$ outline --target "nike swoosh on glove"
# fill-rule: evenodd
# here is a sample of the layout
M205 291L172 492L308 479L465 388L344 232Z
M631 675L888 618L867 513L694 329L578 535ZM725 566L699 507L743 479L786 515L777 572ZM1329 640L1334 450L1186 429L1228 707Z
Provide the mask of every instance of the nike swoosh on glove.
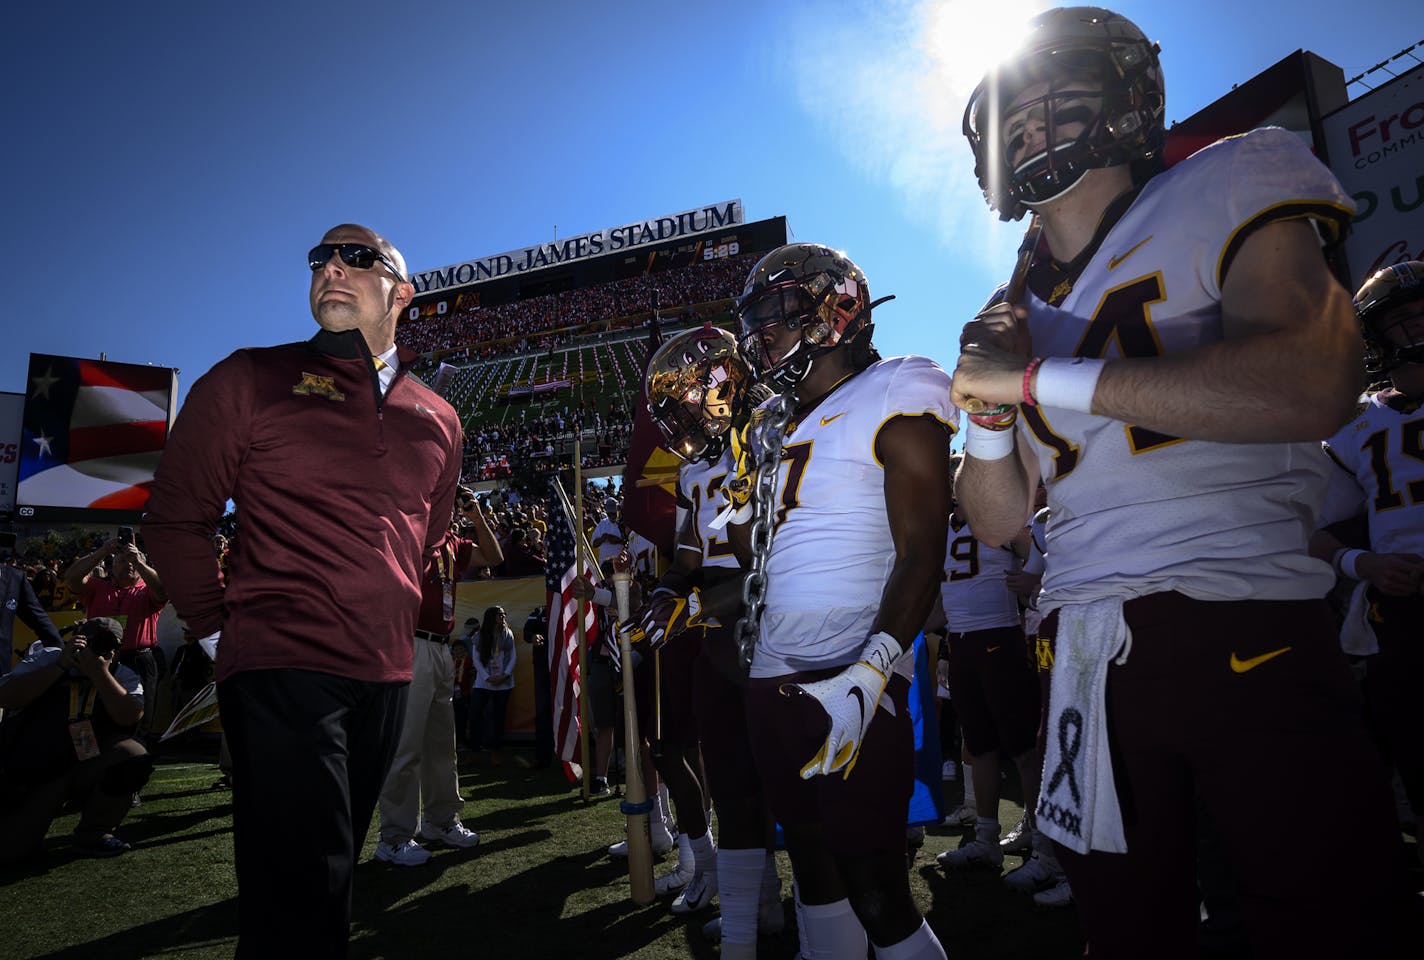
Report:
M752 514L751 501L755 476L755 466L749 441L751 425L749 423L740 430L733 430L730 435L733 457L736 467L733 476L718 489L725 502L724 507L709 525L712 529L721 530L729 523L742 525L750 521Z
M628 633L630 645L646 640L651 649L657 649L669 640L691 628L706 625L702 615L704 611L698 589L694 587L686 597L670 593L657 594L651 602L647 604L638 619L622 629Z
M905 652L897 640L887 633L879 632L870 637L858 661L832 677L809 683L790 683L782 686L781 692L788 695L792 690L815 699L830 718L830 730L821 748L799 772L803 779L844 770L846 778L850 774L894 664Z

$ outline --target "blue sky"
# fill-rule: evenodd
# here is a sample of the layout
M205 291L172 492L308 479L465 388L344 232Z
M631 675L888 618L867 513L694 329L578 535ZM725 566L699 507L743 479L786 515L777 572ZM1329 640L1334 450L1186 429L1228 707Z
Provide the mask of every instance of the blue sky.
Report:
M312 332L304 253L334 222L368 222L394 240L416 271L739 196L750 220L785 214L795 237L842 247L866 270L874 296L898 295L877 313L877 342L884 354L923 353L951 367L960 327L1010 266L1021 224L1001 225L981 202L959 125L966 96L987 62L1012 42L1012 25L1046 4L1021 0L857 3L821 2L618 3L294 2L205 3L164 0L123 4L58 0L11 10L1 44L6 138L3 249L11 292L2 321L11 349L0 355L0 390L22 391L29 351L178 366L182 390L234 348L304 339ZM1181 119L1299 47L1315 51L1353 76L1419 38L1417 7L1407 0L1132 2L1116 5L1162 45L1170 120Z

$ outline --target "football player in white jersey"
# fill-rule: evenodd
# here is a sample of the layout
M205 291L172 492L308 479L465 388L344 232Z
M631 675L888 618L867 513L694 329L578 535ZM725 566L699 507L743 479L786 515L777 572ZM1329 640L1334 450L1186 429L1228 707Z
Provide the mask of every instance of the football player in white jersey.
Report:
M631 638L661 650L662 755L657 762L671 789L684 835L692 834L693 870L659 879L660 892L670 891L679 880L684 888L672 905L675 913L689 913L706 907L715 893L720 897L722 916L708 925L708 933L721 940L723 957L755 957L756 936L776 933L784 926L771 824L751 754L741 688L746 676L740 671L730 628L700 616L702 594L726 583L740 596L740 567L724 530L712 528L723 502L718 490L736 469L728 442L731 432L744 427L751 410L772 392L754 380L730 333L708 326L672 337L650 358L647 380L648 410L668 449L686 461L678 473L678 546L674 561L635 620ZM717 815L719 840L715 852L702 810L703 793L695 771L705 766L708 787Z
M1025 637L1017 599L1006 581L1030 548L1030 527L1025 527L1009 546L989 547L977 539L957 505L951 517L941 596L946 622L948 680L974 770L975 807L979 812L972 841L939 855L938 862L948 870L1002 867L1005 853L1031 847L1035 855L1004 878L1009 888L1030 894L1057 884L1061 873L1048 840L1032 826L1042 761L1037 745L1040 714L1039 682ZM1025 795L1024 847L1001 848L998 816L1001 762L1011 760L1018 770Z
M1344 580L1356 583L1341 640L1347 653L1366 658L1364 688L1372 733L1398 771L1417 822L1424 818L1424 701L1417 688L1424 671L1424 645L1418 641L1424 629L1424 408L1424 262L1410 261L1384 268L1365 281L1354 300L1368 345L1371 373L1389 375L1390 385L1369 395L1360 415L1327 442L1326 450L1341 470L1333 471L1321 526L1364 515L1368 522L1364 549L1352 549L1323 528L1312 541L1312 553L1331 561Z
M1004 543L1023 527L1040 476L1049 490L1048 563L1040 600L1055 646L1039 824L1059 848L1096 957L1195 957L1194 793L1215 821L1235 868L1256 956L1383 953L1391 851L1388 790L1324 604L1332 573L1306 552L1328 469L1317 446L1349 417L1359 388L1360 344L1349 299L1320 252L1346 228L1353 203L1298 136L1273 127L1219 141L1162 173L1164 91L1157 46L1126 18L1101 8L1053 9L1035 18L1022 48L987 75L970 99L964 122L987 200L1007 220L1032 210L1043 231L1020 303L993 306L963 328L954 401L973 415L957 491L974 530L986 543ZM1301 845L1315 768L1324 756L1339 758L1356 789L1344 800L1351 829ZM1262 832L1238 816L1242 795L1300 820Z
M745 697L756 762L792 861L808 946L814 956L864 958L866 935L880 956L944 957L943 949L915 906L906 873L906 815L913 782L913 736L906 698L913 661L907 652L937 597L949 518L948 441L958 415L949 402L949 378L937 364L919 356L878 359L871 344L871 301L864 273L842 253L816 244L794 243L770 252L753 268L737 307L743 355L789 398L791 418L782 437L768 435L776 418L762 420L752 435L756 461L776 444L782 453L772 498L752 505L773 528L765 553L766 594ZM743 549L748 548L748 526L738 526Z

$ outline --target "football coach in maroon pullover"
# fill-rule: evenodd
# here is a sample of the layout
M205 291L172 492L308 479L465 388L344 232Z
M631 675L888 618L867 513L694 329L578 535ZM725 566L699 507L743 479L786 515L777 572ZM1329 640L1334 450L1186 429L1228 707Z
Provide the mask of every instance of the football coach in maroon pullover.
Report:
M451 406L406 371L416 355L393 344L397 318L415 296L399 251L370 229L347 223L333 228L309 254L311 310L321 329L309 341L236 351L194 383L171 434L153 485L143 532L152 559L180 616L199 637L220 634L216 666L220 709L234 765L234 846L239 895L239 958L346 956L353 872L401 730L423 572L449 524L461 461L461 427ZM236 504L240 532L225 591L211 539L229 498Z

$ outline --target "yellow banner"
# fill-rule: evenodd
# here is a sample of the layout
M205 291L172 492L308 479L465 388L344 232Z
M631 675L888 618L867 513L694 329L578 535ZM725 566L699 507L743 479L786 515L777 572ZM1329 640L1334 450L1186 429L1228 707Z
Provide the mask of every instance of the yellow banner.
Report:
M481 623L487 609L496 605L505 611L508 626L514 634L516 650L515 686L510 698L506 720L506 733L533 735L534 729L534 707L532 658L535 654L546 655L547 647L534 648L524 642L523 628L531 610L545 609L547 589L544 578L540 576L485 581L465 581L457 584L456 601L456 637L466 633L465 620L472 618Z

